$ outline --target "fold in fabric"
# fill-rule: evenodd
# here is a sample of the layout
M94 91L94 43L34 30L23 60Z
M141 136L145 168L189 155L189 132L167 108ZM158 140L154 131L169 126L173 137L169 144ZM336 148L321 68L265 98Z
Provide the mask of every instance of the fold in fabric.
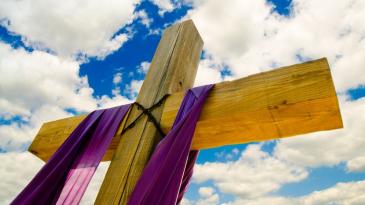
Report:
M79 204L80 201L95 171L107 149L121 122L129 110L130 104L103 110L97 110L89 114L79 125L65 141L38 173L24 189L14 200L11 205L26 205L35 204L39 205L48 204Z
M128 202L128 205L148 205L152 204L165 205L169 205L178 204L181 200L185 192L192 174L194 165L199 151L190 151L192 140L197 122L204 103L213 85L208 85L188 90L181 105L173 126L171 130L163 140L158 144L135 187Z

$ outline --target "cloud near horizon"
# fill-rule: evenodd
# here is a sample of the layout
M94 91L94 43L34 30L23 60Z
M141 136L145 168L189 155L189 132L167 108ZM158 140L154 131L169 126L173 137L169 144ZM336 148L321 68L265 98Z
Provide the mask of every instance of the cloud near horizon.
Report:
M347 173L365 173L364 132L362 128L365 123L365 97L353 101L347 93L348 89L355 89L365 85L365 23L365 0L340 1L292 0L289 16L283 16L274 11L274 6L264 0L250 1L231 0L227 1L185 0L184 4L190 4L185 15L176 21L192 18L204 40L204 58L200 61L195 86L240 78L255 73L326 56L329 61L339 99L345 129L311 134L276 141L271 152L265 151L262 144L253 144L242 150L236 150L237 159L196 164L193 185L198 187L197 198L184 198L184 204L210 205L217 204L331 204L365 204L365 181L337 182L334 186L297 197L275 195L285 184L298 183L311 177L311 169L336 166L343 163ZM111 0L106 2L92 1L18 1L4 0L0 6L0 24L12 35L20 36L22 43L35 50L31 51L21 47L15 48L4 40L0 40L0 159L0 177L4 179L0 181L0 204L8 204L41 167L43 163L25 150L43 122L97 109L128 103L137 95L143 81L119 70L110 77L112 94L96 96L88 75L80 76L80 65L94 58L101 61L121 49L138 34L136 22L140 22L149 31L148 35L155 35L153 31L164 29L169 23L153 27L157 18L168 18L176 10L183 9L183 4L175 1L163 0L148 1L157 7L157 15L146 8L137 10L141 2L136 0L120 1ZM107 162L101 164L83 200L83 205L92 203L108 166ZM132 69L140 75L146 74L151 58L140 62ZM233 196L227 202L226 195ZM125 83L128 77L131 83Z

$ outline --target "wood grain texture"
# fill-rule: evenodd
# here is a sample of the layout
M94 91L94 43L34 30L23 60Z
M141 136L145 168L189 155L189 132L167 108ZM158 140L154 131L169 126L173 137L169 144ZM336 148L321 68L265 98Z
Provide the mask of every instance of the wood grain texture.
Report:
M230 82L217 83L209 95L204 106L194 135L192 149L202 149L231 144L237 144L267 140L332 129L342 128L342 121L335 90L333 84L329 67L325 58L311 62L290 66L251 76ZM44 124L29 149L42 159L46 161L67 137L83 118L83 116L79 116L55 121ZM164 107L161 122L162 129L167 132L171 127L185 92L177 92L168 97ZM120 138L114 138L103 160L110 160L112 157Z
M200 56L202 50L203 42L192 21L190 20L167 28L159 44L153 59L148 73L142 86L136 101L147 108L158 102L164 95L184 90L191 88L194 82ZM160 140L162 136L157 133L153 123L148 120L147 116L143 116L140 120L138 120L134 127L125 132L121 138L114 155L96 200L95 204L126 204L130 195L146 164L155 146ZM137 106L132 106L126 124L129 125L141 112ZM162 115L163 105L152 111L155 118L159 121Z
M194 134L192 149L203 149L232 144L239 144L288 137L318 131L329 130L343 127L342 121L337 98L328 63L325 58L314 61L282 68L254 75L234 81L217 84L208 97L204 106ZM177 93L166 100L161 123L165 131L170 129L182 99L183 93Z

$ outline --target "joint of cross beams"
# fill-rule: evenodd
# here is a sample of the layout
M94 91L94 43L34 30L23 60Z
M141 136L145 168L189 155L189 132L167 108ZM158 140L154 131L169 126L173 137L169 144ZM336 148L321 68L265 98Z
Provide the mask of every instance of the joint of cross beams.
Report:
M124 128L121 134L123 135L125 132L135 126L136 122L144 115L146 115L147 116L149 121L152 122L159 134L163 137L165 136L165 134L162 129L160 124L157 119L156 119L152 113L152 112L155 108L160 107L169 95L167 94L166 94L156 103L148 108L146 108L141 104L137 102L134 103L137 107L138 110L142 110L142 111L129 125Z

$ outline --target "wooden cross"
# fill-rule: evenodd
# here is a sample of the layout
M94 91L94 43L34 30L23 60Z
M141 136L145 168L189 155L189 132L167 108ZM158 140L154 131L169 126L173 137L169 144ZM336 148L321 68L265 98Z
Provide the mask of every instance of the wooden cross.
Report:
M328 64L326 59L320 59L314 61L282 68L254 75L233 81L216 84L207 99L198 122L193 140L192 149L206 149L231 144L237 144L281 138L318 131L335 129L343 127L336 94ZM136 101L146 107L153 105L166 94L171 94L161 106L152 111L154 116L159 121L163 131L167 134L172 125L184 95L184 91L193 86L202 49L203 42L192 21L189 20L167 28L158 46L150 67ZM127 116L121 125L103 159L105 161L112 160L96 200L95 204L125 204L135 185L156 144L161 140L154 125L144 116L130 129L121 136L124 126L132 122L141 111L136 106L132 106ZM42 127L29 148L31 152L46 162L86 115L82 115L45 123Z

